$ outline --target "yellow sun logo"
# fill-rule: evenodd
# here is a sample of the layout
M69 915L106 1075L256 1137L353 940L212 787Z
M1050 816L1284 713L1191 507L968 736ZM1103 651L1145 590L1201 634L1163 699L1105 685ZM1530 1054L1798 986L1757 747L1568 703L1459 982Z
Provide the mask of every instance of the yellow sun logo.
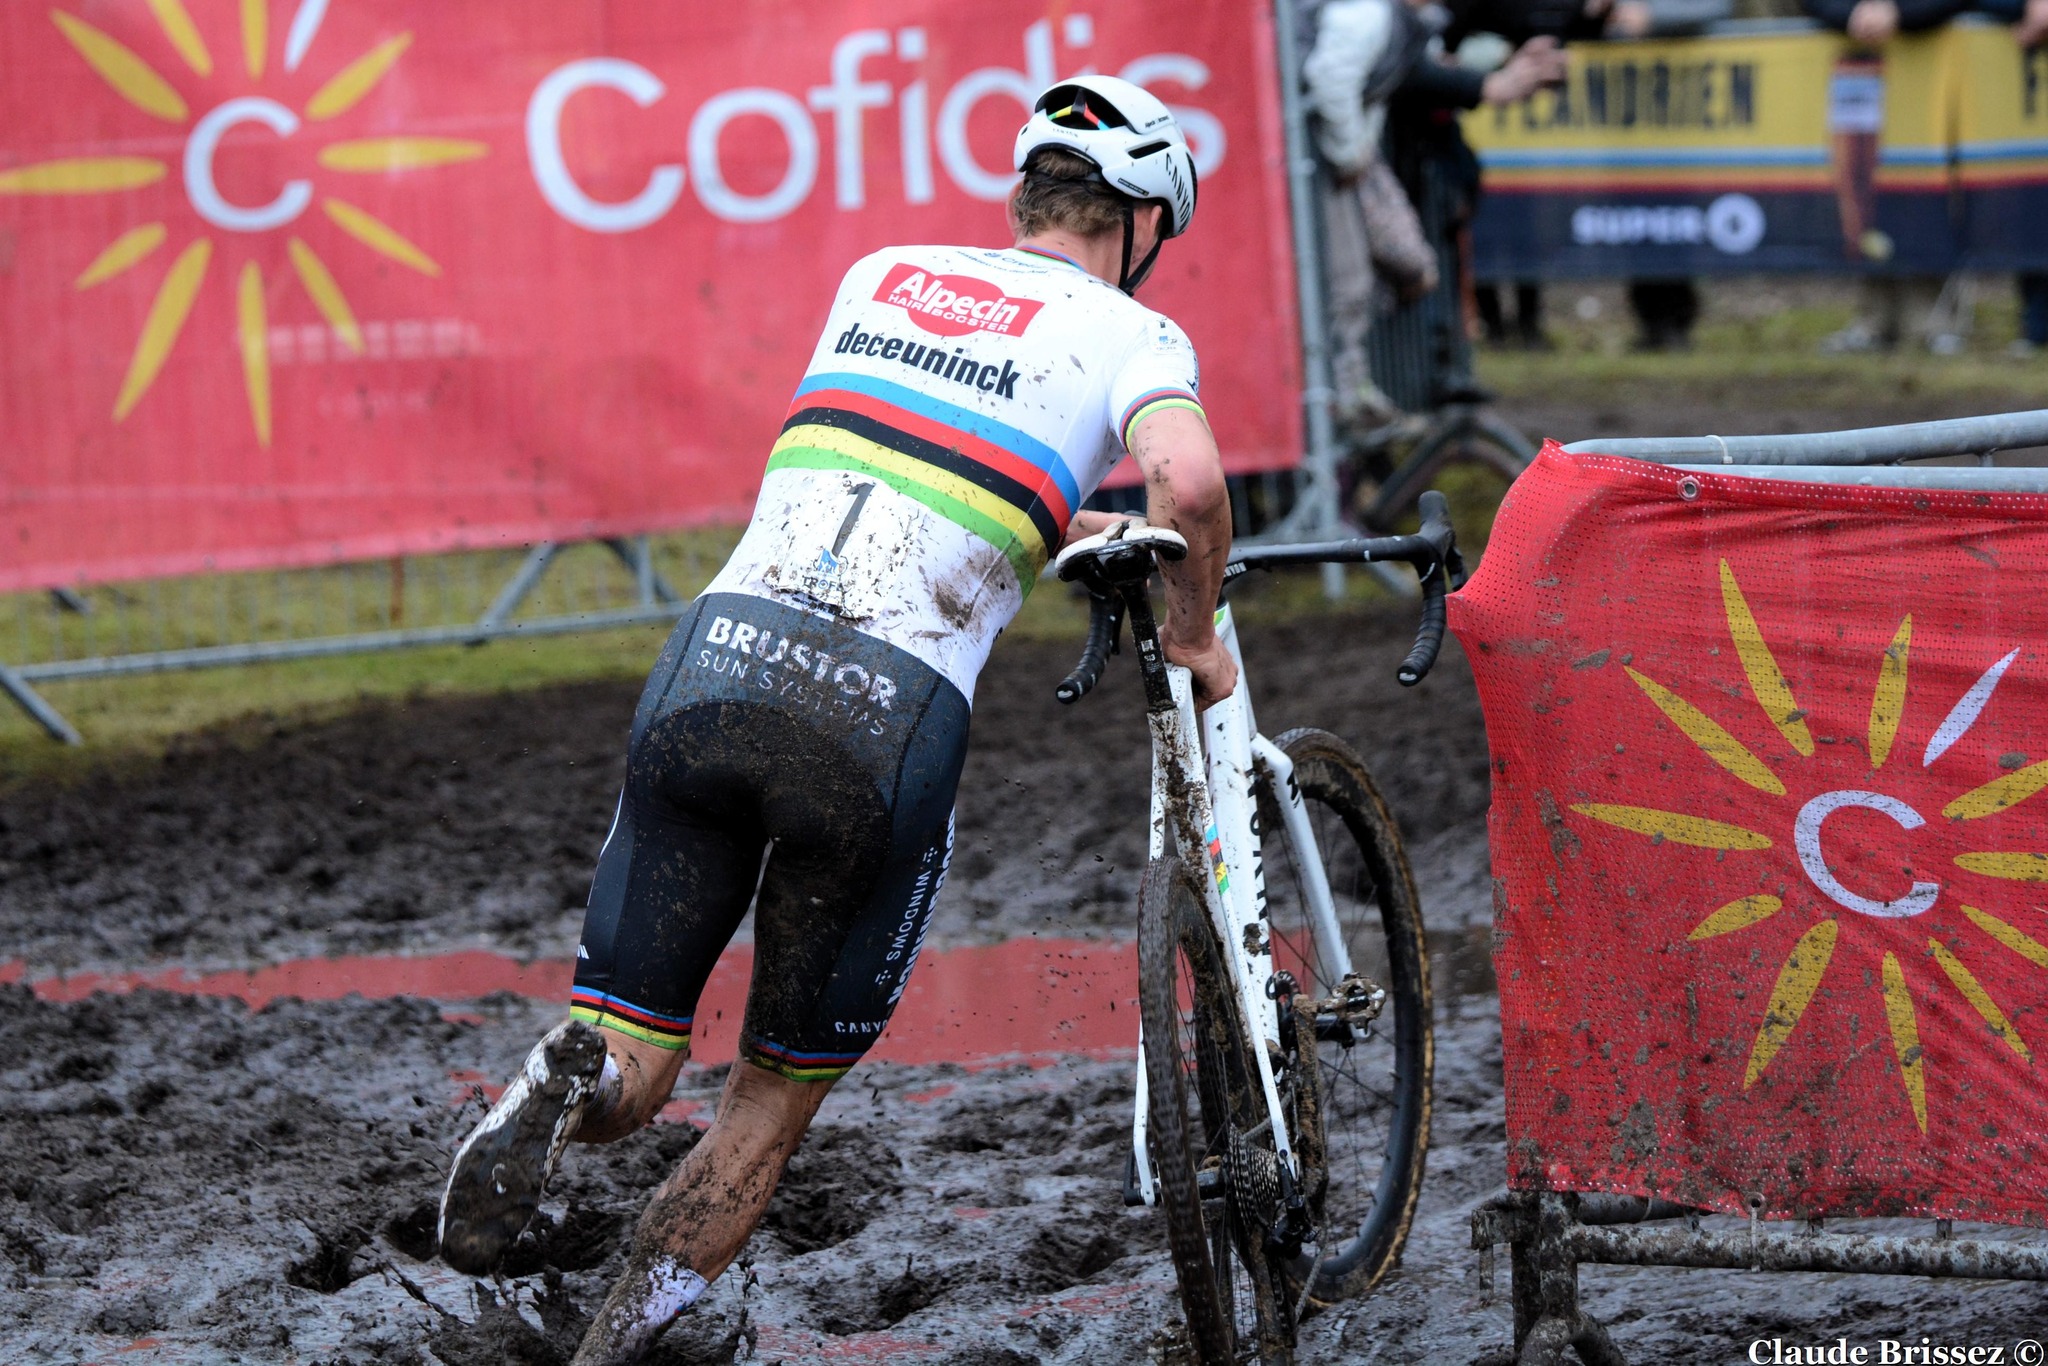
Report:
M1821 986L1844 935L1839 911L1853 912L1853 937L1880 958L1875 979L1906 1099L1922 1134L1928 1130L1927 1059L1908 964L1931 962L1919 991L1928 1001L1946 981L2018 1063L2032 1064L2032 1050L1979 977L2002 974L2010 960L1985 967L1980 954L2013 954L2038 968L2048 968L2048 945L1972 903L1971 879L2048 884L2048 853L1977 849L1973 823L1999 815L2048 787L2048 761L2027 763L2024 754L1999 755L2002 775L1943 801L1936 765L1970 735L2021 650L1992 661L1931 732L1914 768L1895 762L1905 712L1913 618L1906 614L1877 663L1862 736L1821 738L1830 753L1817 760L1816 737L1727 560L1719 563L1721 603L1731 642L1765 722L1803 763L1781 772L1694 703L1632 667L1625 672L1662 715L1715 765L1771 802L1760 809L1780 813L1766 830L1651 807L1604 803L1579 803L1570 808L1581 816L1664 843L1723 852L1719 866L1755 883L1755 870L1725 856L1773 850L1788 833L1807 894L1795 898L1817 917L1785 956L1750 1048L1743 1087L1755 1086L1787 1043ZM1753 892L1727 900L1690 930L1689 941L1710 941L1757 927L1786 909L1787 896ZM1838 834L1832 859L1823 831L1831 816L1859 812L1861 839ZM1953 889L1962 921L1941 917L1946 935L1915 928ZM1979 949L1953 930L1966 920L1992 942ZM1915 861L1968 875L1914 876ZM1914 832L1904 852L1885 831ZM1920 812L1938 803L1942 821L1931 825Z
M268 234L286 229L315 206L338 229L365 247L426 276L438 276L441 268L426 252L370 212L316 187L315 177L288 179L266 203L232 203L215 180L215 160L224 137L233 129L254 123L287 140L307 125L335 120L357 106L398 62L413 40L409 31L388 38L340 68L297 110L253 91L264 77L272 49L267 0L239 0L240 56L252 89L197 115L177 86L114 36L61 9L50 16L68 46L124 101L152 118L186 129L179 169L191 207L201 220L224 234ZM170 356L204 284L216 249L214 236L201 234L178 250L147 313L112 409L116 423L125 420L147 393ZM155 184L172 173L171 164L153 157L123 155L58 158L0 171L0 195L79 195L117 192ZM480 158L489 150L483 142L437 137L388 136L329 141L311 158L318 170L340 176L385 174ZM253 259L242 262L235 281L237 333L253 426L259 443L270 445L272 423L268 315L262 267ZM344 292L320 256L297 234L285 243L290 266L343 349L363 355L364 335ZM164 247L171 233L167 223L155 220L124 231L84 267L74 286L86 291L139 266ZM195 77L206 81L215 71L215 57L182 0L145 0L164 36ZM297 72L314 45L330 0L301 0L283 40L282 68Z

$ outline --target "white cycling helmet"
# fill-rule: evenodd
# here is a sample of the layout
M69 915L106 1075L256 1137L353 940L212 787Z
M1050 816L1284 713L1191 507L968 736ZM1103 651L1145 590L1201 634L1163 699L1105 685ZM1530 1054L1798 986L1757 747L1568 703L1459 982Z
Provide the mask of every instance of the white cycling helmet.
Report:
M1161 241L1185 233L1193 218L1197 196L1197 174L1183 133L1162 101L1134 83L1112 76L1083 74L1045 90L1014 143L1013 165L1021 173L1032 154L1050 146L1070 151L1093 163L1102 182L1127 197L1123 275L1119 287L1133 292L1149 272L1160 248L1158 242L1134 273L1131 267L1132 211L1136 201L1156 201L1163 205Z

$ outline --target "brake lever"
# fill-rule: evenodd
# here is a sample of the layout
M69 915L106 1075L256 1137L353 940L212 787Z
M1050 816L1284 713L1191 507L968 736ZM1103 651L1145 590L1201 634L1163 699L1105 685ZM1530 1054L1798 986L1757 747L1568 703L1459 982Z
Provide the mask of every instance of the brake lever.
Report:
M1438 549L1438 562L1429 572L1443 571L1448 589L1455 590L1463 587L1467 579L1467 573L1462 555L1457 546L1455 529L1449 520L1447 500L1439 490L1427 490L1418 498L1418 509L1422 517L1421 535ZM1428 575L1418 566L1418 576L1427 579Z

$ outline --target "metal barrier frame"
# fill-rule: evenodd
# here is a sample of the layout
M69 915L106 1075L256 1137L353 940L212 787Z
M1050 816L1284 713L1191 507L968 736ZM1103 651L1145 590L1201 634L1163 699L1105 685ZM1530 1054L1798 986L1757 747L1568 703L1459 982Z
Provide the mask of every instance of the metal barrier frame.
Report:
M532 547L480 616L467 623L74 658L10 666L0 661L0 689L53 739L72 746L83 743L78 731L33 685L43 681L117 676L291 660L449 644L479 645L499 637L553 635L676 618L685 601L656 570L647 537L599 541L635 578L636 600L626 607L514 621L513 615L546 575L566 543L546 541Z
M2048 1246L2037 1242L1990 1242L1954 1238L1950 1221L1938 1220L1933 1238L1827 1233L1820 1218L1802 1221L1797 1231L1771 1232L1753 1210L1746 1233L1702 1230L1701 1212L1664 1201L1632 1196L1529 1191L1509 1193L1484 1202L1471 1217L1471 1245L1481 1253L1482 1293L1491 1293L1493 1247L1510 1246L1514 1352L1509 1359L1521 1366L1552 1366L1574 1349L1586 1366L1626 1366L1626 1359L1601 1323L1579 1305L1578 1271L1582 1264L1758 1271L1906 1275L2048 1282ZM1681 1218L1684 1228L1668 1227Z
M1338 475L1340 456L1335 425L1334 390L1324 284L1324 257L1318 181L1323 172L1310 140L1300 71L1307 54L1300 51L1295 11L1299 0L1272 0L1293 250L1302 369L1302 396L1306 445L1297 474L1296 499L1287 516L1254 539L1269 542L1301 542L1331 539L1344 533ZM1324 565L1322 573L1325 594L1334 600L1343 594L1344 566ZM1398 587L1406 585L1388 573L1383 577Z
M1991 467L1991 457L2001 450L2048 446L2048 409L1831 432L1782 435L1590 439L1563 447L1567 453L1611 455L1680 466L1723 466L1726 473L1820 482L1885 484L1903 487L2009 488L2003 481L2030 471ZM1903 461L1976 456L1980 469L1870 470L1856 477L1840 473L1843 468L1885 466ZM1928 477L1962 480L1948 485L1923 482ZM2009 486L2015 490L2034 491L2022 480Z
M1553 1366L1574 1349L1586 1366L1625 1366L1625 1358L1606 1330L1579 1302L1578 1268L1586 1264L2048 1281L2048 1242L1992 1242L1954 1238L1951 1220L1937 1220L1932 1238L1826 1232L1818 1216L1784 1232L1768 1230L1754 1202L1746 1233L1703 1230L1702 1212L1662 1200L1623 1195L1532 1190L1508 1192L1484 1202L1471 1216L1471 1245L1481 1256L1482 1285L1490 1290L1495 1246L1510 1247L1514 1360L1521 1366ZM2048 469L1989 466L1995 451L2048 445L2048 409L1990 416L1833 432L1779 436L1594 439L1565 446L1566 453L1614 456L1746 476L1814 483L2048 493ZM1974 456L1984 463L1974 467L1900 468L1891 462Z

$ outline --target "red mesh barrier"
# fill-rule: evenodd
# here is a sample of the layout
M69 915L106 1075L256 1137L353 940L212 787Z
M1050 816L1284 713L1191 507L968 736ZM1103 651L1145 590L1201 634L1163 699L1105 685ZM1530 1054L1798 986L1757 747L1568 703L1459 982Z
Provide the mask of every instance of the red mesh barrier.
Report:
M1510 493L1474 581L1452 600L1451 624L1475 664L1493 765L1492 843L1511 1187L1651 1194L1734 1213L1758 1197L1767 1216L1900 1214L2040 1224L2048 1219L2048 795L2048 536L2048 497L1787 484L1564 452L1552 444Z

